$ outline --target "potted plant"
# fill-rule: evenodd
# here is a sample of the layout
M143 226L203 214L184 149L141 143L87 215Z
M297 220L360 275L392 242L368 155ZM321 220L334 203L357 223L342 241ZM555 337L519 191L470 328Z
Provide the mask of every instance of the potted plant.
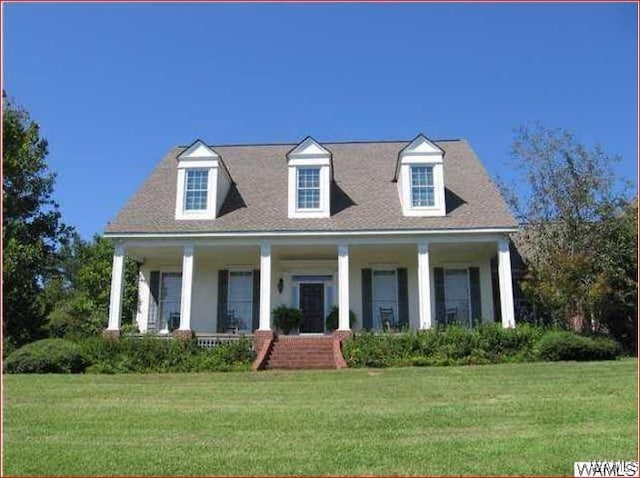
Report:
M274 320L274 325L286 335L299 333L299 330L302 323L302 314L301 310L283 305L277 306L279 307L274 308L272 312Z
M337 306L333 306L329 314L326 318L326 327L327 331L332 331L337 329L338 327L339 314L339 310ZM357 322L357 318L355 314L352 310L349 310L349 325L352 330Z

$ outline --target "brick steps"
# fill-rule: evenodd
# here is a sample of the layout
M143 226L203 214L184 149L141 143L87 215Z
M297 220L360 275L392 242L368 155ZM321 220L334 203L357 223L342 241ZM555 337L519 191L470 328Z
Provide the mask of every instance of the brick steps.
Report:
M329 336L314 337L302 336L287 336L283 337L278 337L274 340L270 354L265 368L272 369L334 369L338 368L334 352L334 338Z
M289 363L285 365L275 365L267 367L267 369L272 370L323 370L338 369L334 364L319 364L297 363Z

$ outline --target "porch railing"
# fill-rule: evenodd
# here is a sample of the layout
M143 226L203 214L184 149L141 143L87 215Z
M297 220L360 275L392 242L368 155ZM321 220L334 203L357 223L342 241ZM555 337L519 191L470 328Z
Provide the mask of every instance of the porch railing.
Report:
M252 337L252 335L246 334L228 334L219 333L215 334L196 334L196 341L198 346L206 348L213 348L217 346L239 340L243 337Z
M211 334L197 334L195 339L198 346L206 348L213 348L217 346L239 340L244 337L247 338L252 338L253 334L235 334L213 333ZM138 332L123 334L124 336L132 338L147 338L151 337L155 339L164 340L173 340L172 334L158 333L155 331L151 331L146 333L142 333Z

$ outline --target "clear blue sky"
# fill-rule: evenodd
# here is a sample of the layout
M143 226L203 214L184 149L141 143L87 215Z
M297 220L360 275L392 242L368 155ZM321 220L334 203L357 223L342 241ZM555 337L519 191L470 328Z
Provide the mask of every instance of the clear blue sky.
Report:
M60 202L64 219L86 237L102 230L170 147L200 138L214 144L264 142L297 142L309 133L321 141L360 139L409 139L421 132L434 139L465 137L470 141L492 176L510 176L506 167L514 128L537 119L547 125L572 130L587 146L599 141L607 151L624 157L616 172L637 182L637 6L633 4L400 4L251 5L213 4L4 4L4 89L33 114L50 144L49 166L58 173L55 197Z

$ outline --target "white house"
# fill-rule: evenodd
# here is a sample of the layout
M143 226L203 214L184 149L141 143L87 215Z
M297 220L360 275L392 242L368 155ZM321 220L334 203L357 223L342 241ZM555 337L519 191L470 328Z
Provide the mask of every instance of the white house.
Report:
M517 231L517 223L466 140L432 141L420 134L411 141L393 141L320 143L309 136L298 144L280 144L212 146L200 141L171 149L108 227L105 235L116 240L108 333L115 336L120 328L124 255L130 255L140 262L139 301L136 321L141 331L207 336L220 333L270 333L273 329L271 309L282 304L303 310L302 334L327 334L325 319L334 304L339 310L338 331L350 331L349 309L358 317L354 329L382 330L384 324L397 328L424 329L451 322L471 327L482 321L501 320L504 327L514 327L514 310L508 234Z

